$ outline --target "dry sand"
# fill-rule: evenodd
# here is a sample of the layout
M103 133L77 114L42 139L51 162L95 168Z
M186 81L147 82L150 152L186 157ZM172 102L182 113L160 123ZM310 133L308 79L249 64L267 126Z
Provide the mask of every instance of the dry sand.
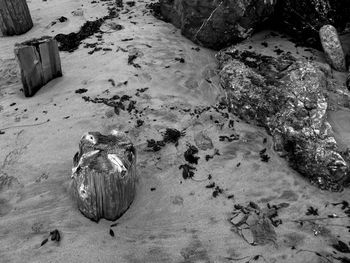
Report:
M103 35L104 47L113 48L108 52L101 51L88 55L90 49L80 48L72 53L60 52L64 77L52 81L31 98L25 98L20 90L21 86L13 53L13 44L34 37L77 31L84 22L107 14L105 2L93 4L87 1L49 0L30 0L29 5L35 25L31 31L21 36L0 38L0 130L11 126L0 138L1 171L13 179L11 186L3 185L0 191L0 262L7 262L245 262L250 259L233 261L233 259L262 254L267 262L329 262L314 253L300 250L316 251L325 255L334 251L330 246L337 239L349 242L349 218L330 219L317 226L306 224L302 227L291 221L311 217L304 214L310 205L317 207L322 218L334 213L344 216L340 208L329 205L349 198L349 189L339 193L324 192L316 188L289 167L285 160L278 157L272 149L271 139L264 130L236 121L235 126L241 140L228 143L219 141L219 135L232 135L226 120L215 111L205 112L197 118L182 110L215 104L220 94L214 52L203 48L198 51L191 49L197 46L183 37L172 25L155 19L145 8L146 1L138 1L134 7L114 21L124 26L123 30ZM81 135L88 130L107 133L112 129L127 131L137 146L139 182L136 200L114 228L115 238L109 235L110 221L91 222L79 212L69 193L72 159ZM251 246L231 230L229 219L235 203L245 204L252 200L264 208L268 204L288 203L289 207L278 211L283 224L276 228L278 242L274 245ZM178 166L184 163L183 155L187 143L194 144L194 137L200 131L205 131L222 154L207 162L203 156L213 153L213 149L199 152L200 159L195 178L201 180L212 174L212 181L183 180ZM108 97L116 95L132 95L138 109L147 108L139 118L146 122L140 127L136 127L136 118L123 111L118 117L110 107L100 104L87 103L82 99L82 95ZM240 45L269 53L276 46L297 55L315 56L322 61L320 55L295 46L285 38L262 33ZM182 129L187 128L185 137L181 137L179 146L169 145L156 153L146 151L146 139L161 138L160 131L167 127ZM345 109L340 113L331 113L337 136L346 144L350 143L349 111ZM144 55L134 60L142 69L127 64L128 52L116 51L119 46L130 51L136 49ZM58 243L50 241L40 248L40 243L55 227L61 232L62 240ZM213 181L226 192L215 198L211 195L214 190L204 187ZM260 162L259 151L266 147L271 158L268 163ZM65 15L69 21L50 26L51 20ZM79 8L84 10L84 17L72 16L71 12ZM136 89L146 87L150 89L136 97ZM128 81L127 85L112 86L108 79L113 79L116 84ZM87 88L86 94L75 94L78 88ZM222 129L214 119L226 123ZM174 59L179 57L186 59L184 64ZM95 36L84 42L96 42ZM261 41L267 41L268 47L261 46ZM346 75L342 74L338 80L343 81ZM260 256L255 262L265 262ZM234 193L235 199L225 198ZM315 236L314 229L322 230ZM120 40L133 37L131 41ZM269 138L264 145L263 138Z

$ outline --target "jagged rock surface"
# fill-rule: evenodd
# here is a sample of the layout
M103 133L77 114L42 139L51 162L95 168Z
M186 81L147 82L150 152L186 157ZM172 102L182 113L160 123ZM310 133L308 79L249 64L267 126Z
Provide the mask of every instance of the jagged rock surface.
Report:
M220 76L222 85L225 89L228 107L234 113L246 121L255 123L266 128L273 137L275 150L279 152L281 156L287 156L292 167L323 189L340 190L343 183L349 179L349 165L342 155L332 134L331 125L326 121L327 101L325 95L328 83L325 73L319 68L309 62L296 59L287 53L277 58L261 55L247 51L241 52L234 48L229 48L218 53L217 57L221 69Z
M214 1L208 0L160 0L160 11L163 18L172 23L177 27L181 29L183 35L195 42L207 47L215 49L220 49L233 43L238 42L250 36L258 25L273 13L275 1L251 0L244 0L230 1L218 0Z

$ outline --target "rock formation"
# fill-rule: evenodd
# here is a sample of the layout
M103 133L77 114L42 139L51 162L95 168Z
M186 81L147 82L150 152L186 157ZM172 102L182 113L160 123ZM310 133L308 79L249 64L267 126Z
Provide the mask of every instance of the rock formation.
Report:
M228 48L218 53L217 57L219 61L221 72L220 71L221 83L225 90L229 109L235 114L247 121L265 127L274 139L274 147L281 155L287 157L292 167L323 189L340 190L342 183L349 179L349 165L338 149L337 144L332 134L331 125L326 121L327 101L325 95L328 84L326 74L316 66L309 62L296 59L289 54L285 54L277 58L261 55L247 51L241 52L234 48Z
M160 11L163 18L172 23L177 27L181 29L183 35L195 42L207 47L215 49L220 49L233 43L238 42L250 36L258 26L262 22L273 13L275 1L257 0L239 0L235 1L219 0L164 0L160 0Z
M212 1L206 0L159 0L159 4L156 5L158 17L170 22L181 29L182 34L198 44L215 49L220 49L245 39L258 29L264 21L269 20L272 26L295 37L300 43L316 47L320 49L321 47L319 40L319 31L322 26L328 24L332 25L341 33L350 21L350 1L346 0L312 0L306 1L284 0L239 0L235 1L221 0L216 0Z

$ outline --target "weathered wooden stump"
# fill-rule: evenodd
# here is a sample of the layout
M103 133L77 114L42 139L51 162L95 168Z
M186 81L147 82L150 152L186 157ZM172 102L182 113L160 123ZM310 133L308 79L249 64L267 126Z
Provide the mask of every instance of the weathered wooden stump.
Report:
M25 33L30 30L33 26L32 20L26 0L0 0L0 30L4 36L19 35Z
M87 217L95 221L104 218L108 220L115 220L121 216L129 207L133 201L135 196L137 175L136 174L136 151L130 139L123 133L113 131L111 135L103 135L98 132L90 132L84 135L81 139L79 147L79 152L74 156L72 174L73 184L73 192L78 204L79 210Z
M25 97L32 97L37 91L51 80L62 76L61 62L60 60L58 46L56 40L51 37L46 37L46 36L39 39L35 39L20 43L15 45L15 54L18 60L21 71L21 76Z

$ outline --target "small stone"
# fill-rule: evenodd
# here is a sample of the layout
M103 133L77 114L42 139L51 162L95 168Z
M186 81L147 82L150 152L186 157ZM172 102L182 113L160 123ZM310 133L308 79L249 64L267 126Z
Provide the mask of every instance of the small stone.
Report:
M346 70L345 57L343 49L336 29L331 25L325 25L320 29L319 33L321 42L326 58L327 61L335 70L344 72Z
M203 131L200 132L195 135L195 136L194 140L196 145L199 149L204 150L212 149L214 147L212 141L208 135Z

